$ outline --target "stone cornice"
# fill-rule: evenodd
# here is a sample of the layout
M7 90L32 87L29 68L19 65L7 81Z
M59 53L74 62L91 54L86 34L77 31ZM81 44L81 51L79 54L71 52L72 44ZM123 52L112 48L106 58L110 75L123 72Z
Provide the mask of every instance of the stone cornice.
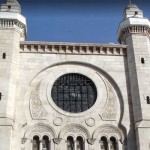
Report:
M20 20L14 19L4 19L6 18L2 19L1 17L0 22L0 30L13 29L15 29L19 34L20 32L21 36L25 37L26 35L26 25L19 21Z
M119 36L118 40L120 44L122 40L123 41L128 35L133 34L140 34L148 36L150 36L150 27L148 26L143 26L145 25L141 26L143 25L131 25L127 27L122 29L119 34Z
M40 53L57 54L66 54L83 55L123 55L121 56L126 55L126 49L127 49L126 45L108 44L93 44L87 43L89 44L83 43L66 43L48 42L21 42L20 45L20 52L23 53Z

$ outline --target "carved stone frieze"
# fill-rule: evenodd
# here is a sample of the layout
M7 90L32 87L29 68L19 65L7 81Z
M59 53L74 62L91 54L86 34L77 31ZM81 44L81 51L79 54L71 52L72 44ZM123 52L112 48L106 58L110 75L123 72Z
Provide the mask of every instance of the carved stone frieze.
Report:
M22 144L25 144L27 140L27 138L22 138Z
M63 119L59 117L55 118L53 122L55 124L53 125L60 126L61 126L63 122Z
M62 139L60 138L55 138L53 139L54 143L59 144L60 143Z
M105 120L116 120L117 112L117 97L113 88L108 81L104 80L107 90L107 98L106 103L103 110L101 114L102 119Z
M67 126L62 130L61 131L59 135L59 138L62 138L69 133L70 134L71 133L72 134L76 134L74 135L79 134L80 134L86 137L87 138L91 137L90 136L89 131L84 127L80 125L76 124L72 124Z
M95 119L92 118L88 118L85 122L87 126L91 127L95 125Z
M39 132L40 133L45 132L49 132L49 128L45 126L39 126L35 127L32 131L33 133L36 132L34 133Z
M99 136L97 135L107 135L109 137L113 135L114 136L118 137L118 140L124 141L124 135L122 131L118 128L112 125L106 125L108 124L101 126L95 130L92 136L93 139L95 139Z
M33 90L31 94L30 103L30 107L31 115L33 119L45 119L48 114L48 113L43 106L41 101L39 97L39 90L40 84L38 84Z
M48 135L52 138L56 138L56 134L53 128L50 126L46 124L41 123L37 123L39 124L36 124L30 127L25 133L23 138L27 138L28 139L34 136L35 135L41 135L42 137L43 134Z
M86 140L88 141L87 142L92 145L94 144L95 140L95 139L90 138Z

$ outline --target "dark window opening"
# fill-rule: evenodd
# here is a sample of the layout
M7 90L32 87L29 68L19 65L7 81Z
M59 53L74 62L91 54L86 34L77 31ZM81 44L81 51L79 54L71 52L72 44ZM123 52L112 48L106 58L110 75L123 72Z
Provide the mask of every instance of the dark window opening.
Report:
M139 13L136 11L135 14L136 15Z
M73 137L69 136L67 139L67 150L74 150L74 142Z
M108 150L108 145L107 138L105 137L101 137L100 143L101 149L102 150Z
M12 6L8 5L8 9L11 9L11 7Z
M34 135L33 140L32 150L40 150L40 141L38 136L35 136Z
M43 150L49 150L49 137L48 136L44 136L42 142L42 146Z
M55 82L52 88L51 94L55 104L60 108L68 112L76 113L85 111L92 107L93 106L95 102L97 97L97 93L95 85L92 80L87 77L83 75L74 73L69 73L71 74L66 74L58 78Z
M3 59L6 59L6 53L3 53L2 56Z
M144 64L145 63L145 59L143 58L141 58L141 63Z
M0 91L0 100L2 100L2 93Z
M112 137L110 139L110 150L117 150L117 145L116 138Z
M147 103L148 104L150 104L150 97L148 96L146 97Z
M76 144L76 149L79 150L84 150L84 142L82 137L77 137Z

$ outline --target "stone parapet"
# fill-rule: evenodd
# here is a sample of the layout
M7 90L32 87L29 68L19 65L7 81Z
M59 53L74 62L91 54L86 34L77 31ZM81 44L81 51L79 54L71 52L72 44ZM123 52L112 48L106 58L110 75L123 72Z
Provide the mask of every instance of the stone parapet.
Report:
M123 42L127 37L128 36L131 34L137 34L144 35L149 37L150 35L150 24L149 19L145 18L129 17L131 18L128 18L122 21L119 26L118 31L118 41L119 43L123 43Z
M143 34L142 35L150 36L150 27L146 26L138 25L140 26L136 25L133 25L129 26L121 30L119 34L119 39L118 40L120 44L122 40L126 39L127 36L131 34L141 34L139 35Z
M21 22L15 19L7 20L9 19L0 19L0 30L13 29L14 29L23 36L26 36L26 29L25 25Z
M25 41L27 42L21 42L20 45L20 52L23 53L46 53L63 54L68 54L91 55L126 55L126 51L127 49L126 45L110 44L97 44L75 43L66 43L48 42L29 42Z

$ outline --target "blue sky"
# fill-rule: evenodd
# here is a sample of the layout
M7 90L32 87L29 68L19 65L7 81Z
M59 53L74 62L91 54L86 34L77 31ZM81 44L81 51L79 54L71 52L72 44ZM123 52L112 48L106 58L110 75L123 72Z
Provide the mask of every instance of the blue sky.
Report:
M61 42L69 42L92 43L117 43L117 29L120 21L121 21L124 8L128 4L128 0L87 0L46 0L19 0L22 7L22 11L23 15L27 18L27 22L28 32L26 40L33 41L40 41ZM150 18L150 4L149 0L135 0L131 2L138 5L144 12L144 16Z

